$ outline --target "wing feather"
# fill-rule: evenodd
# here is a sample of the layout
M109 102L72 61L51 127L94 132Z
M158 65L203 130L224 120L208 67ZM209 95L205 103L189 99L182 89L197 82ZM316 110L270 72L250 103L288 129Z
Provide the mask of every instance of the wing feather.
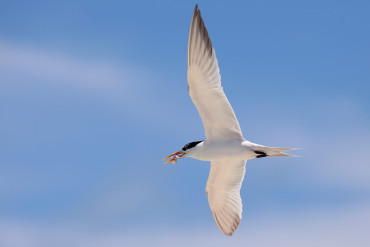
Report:
M232 235L239 225L242 217L242 203L240 195L240 189L244 178L246 161L236 161L230 162L212 161L210 173L206 188L206 195L207 193L210 207L217 225L222 232L227 235Z
M196 5L193 15L189 32L188 51L188 90L192 100L196 107L202 119L205 131L206 140L213 141L229 139L243 139L240 127L233 110L224 93L221 83L221 78L216 55L200 12Z

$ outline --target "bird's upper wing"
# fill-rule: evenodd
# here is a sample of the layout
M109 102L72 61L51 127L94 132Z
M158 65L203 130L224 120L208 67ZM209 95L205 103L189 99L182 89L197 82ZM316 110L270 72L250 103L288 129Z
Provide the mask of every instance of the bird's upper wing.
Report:
M240 195L240 189L244 178L246 161L235 161L231 162L211 161L211 169L206 188L206 195L207 193L210 207L217 225L222 232L227 235L232 235L239 225L242 217L242 203Z
M188 90L192 100L197 108L202 119L205 131L206 139L212 141L216 140L235 139L243 139L240 127L232 108L229 103L223 91L221 84L221 79L217 59L210 39L199 10L196 5L193 15L190 28L188 46Z

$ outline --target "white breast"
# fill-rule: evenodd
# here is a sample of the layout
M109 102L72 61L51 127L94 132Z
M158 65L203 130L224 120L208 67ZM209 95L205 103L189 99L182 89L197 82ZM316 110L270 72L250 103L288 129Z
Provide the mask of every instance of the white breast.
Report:
M219 142L221 141L215 142L209 142L205 141L205 142L199 144L187 153L185 156L190 157L201 160L208 161L233 161L246 160L251 159L256 157L254 151L250 147L250 145L246 145L245 141L237 140L228 140L230 141Z

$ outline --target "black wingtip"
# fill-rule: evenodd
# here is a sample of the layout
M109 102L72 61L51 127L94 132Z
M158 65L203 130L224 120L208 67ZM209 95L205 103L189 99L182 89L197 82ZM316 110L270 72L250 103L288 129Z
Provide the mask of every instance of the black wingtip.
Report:
M206 40L206 45L209 49L209 56L212 56L213 53L212 42L209 36L208 31L204 23L203 18L202 18L200 9L198 8L198 4L196 4L194 10L192 20L196 20L195 22L197 23L199 30L203 30L203 34Z
M198 8L198 4L196 4L193 12L193 18L198 15L200 14L200 10Z
M199 15L200 14L200 10L198 8L198 4L195 5L193 16L194 15Z

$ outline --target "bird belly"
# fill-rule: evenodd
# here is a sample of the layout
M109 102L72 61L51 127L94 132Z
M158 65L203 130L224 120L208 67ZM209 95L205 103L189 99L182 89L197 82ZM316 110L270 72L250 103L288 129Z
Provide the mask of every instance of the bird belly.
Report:
M243 146L241 141L237 140L237 141L218 142L208 143L206 142L197 149L191 156L193 158L205 161L223 161L221 160L235 161L246 160L255 158L255 154L252 150L245 146Z

